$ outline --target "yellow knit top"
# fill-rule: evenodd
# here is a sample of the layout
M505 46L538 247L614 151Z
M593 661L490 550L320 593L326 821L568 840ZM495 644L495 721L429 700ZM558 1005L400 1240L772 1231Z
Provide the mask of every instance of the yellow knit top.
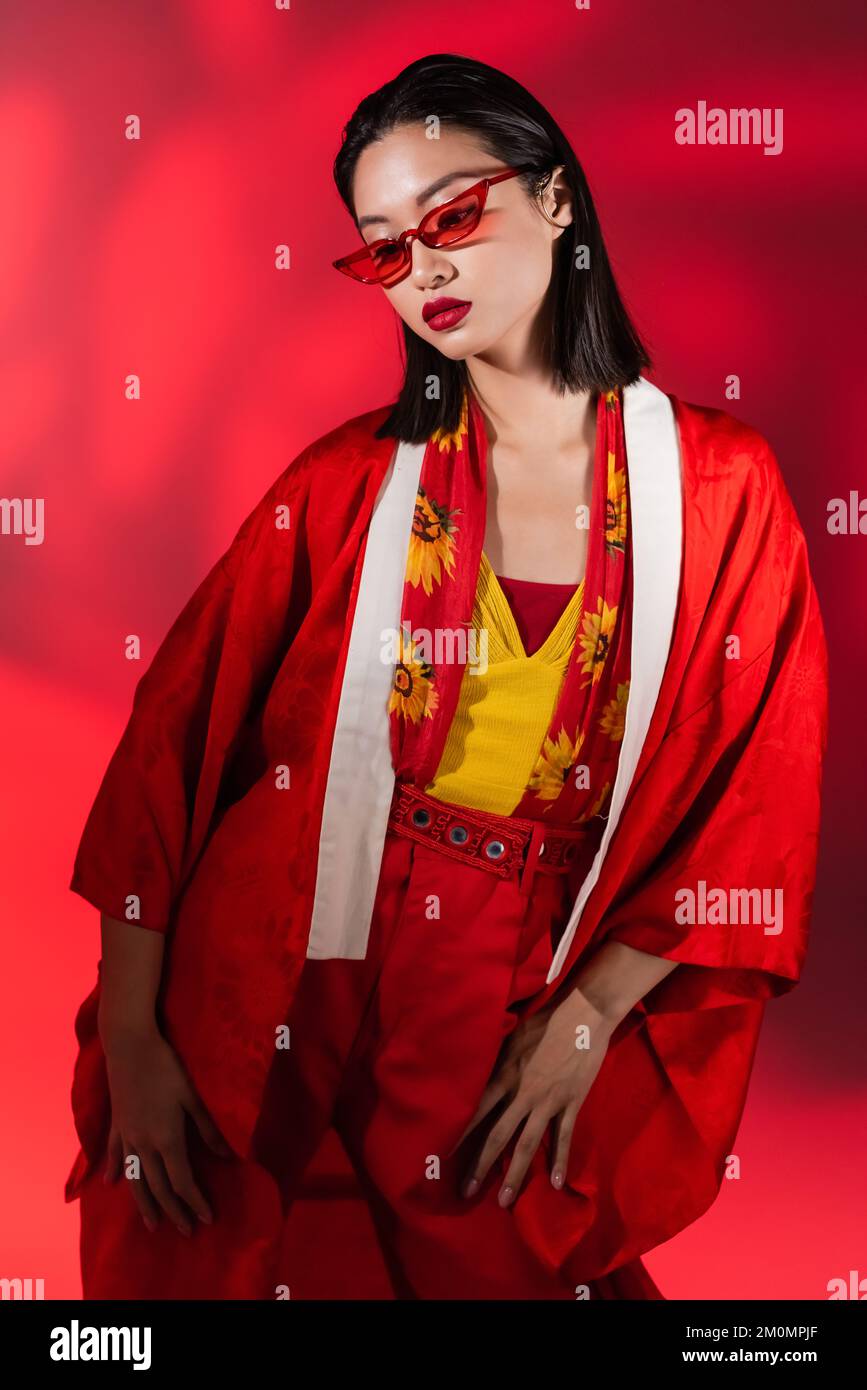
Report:
M583 606L584 580L580 583L541 648L527 656L508 600L483 550L480 565L472 622L479 634L476 666L465 666L456 710L437 771L424 790L439 799L500 815L510 815L522 799L546 735L576 639ZM487 664L483 634L487 634Z

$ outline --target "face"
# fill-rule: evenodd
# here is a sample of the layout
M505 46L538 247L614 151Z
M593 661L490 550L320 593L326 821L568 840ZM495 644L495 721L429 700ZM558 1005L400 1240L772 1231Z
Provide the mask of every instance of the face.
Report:
M524 353L551 279L554 244L572 220L572 202L559 165L543 194L545 209L558 225L546 222L538 202L529 197L519 177L492 186L478 228L462 241L437 249L425 247L416 237L411 239L412 266L405 278L391 288L365 287L361 294L379 288L411 330L451 359ZM425 213L509 166L487 153L472 134L442 127L439 139L428 139L424 125L404 126L365 148L357 163L353 186L354 210L366 244L418 226ZM456 300L470 305L468 312L424 319L424 306L440 299Z

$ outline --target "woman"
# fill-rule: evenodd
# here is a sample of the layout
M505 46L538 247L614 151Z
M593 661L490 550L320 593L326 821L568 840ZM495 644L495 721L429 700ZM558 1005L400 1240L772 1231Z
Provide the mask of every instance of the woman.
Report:
M525 89L493 68L458 56L422 58L363 102L347 126L334 175L362 242L334 265L388 300L403 323L407 371L397 403L349 421L302 452L270 489L177 620L147 672L85 828L71 886L102 912L103 950L97 986L79 1010L74 1106L81 1147L65 1195L81 1198L85 1297L284 1297L302 1272L281 1265L282 1222L326 1128L336 1126L363 1186L398 1298L661 1298L638 1257L700 1216L716 1195L739 1121L765 1001L794 985L803 963L814 874L827 703L824 635L800 526L768 442L732 415L669 398L640 375L649 360L618 295L586 180L563 133Z

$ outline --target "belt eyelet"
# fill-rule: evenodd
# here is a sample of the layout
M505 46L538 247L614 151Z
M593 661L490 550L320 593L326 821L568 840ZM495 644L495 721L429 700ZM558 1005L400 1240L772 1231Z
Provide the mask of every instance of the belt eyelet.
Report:
M502 841L494 840L489 842L485 848L485 854L488 858L493 860L501 858L507 849L505 845Z
M448 839L453 844L462 844L466 842L469 837L469 832L464 826L456 825L450 828L448 832Z
M412 813L412 823L421 828L427 827L431 821L431 815L429 811L422 807L417 807Z

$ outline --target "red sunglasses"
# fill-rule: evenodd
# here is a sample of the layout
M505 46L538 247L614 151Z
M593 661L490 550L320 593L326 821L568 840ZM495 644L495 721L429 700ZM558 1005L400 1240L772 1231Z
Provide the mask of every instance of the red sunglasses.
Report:
M467 190L425 214L418 227L405 230L396 238L385 238L374 241L355 252L332 263L337 270L364 284L376 284L390 287L402 280L410 272L412 260L408 239L415 236L426 246L433 249L453 244L470 235L479 224L490 187L497 183L513 178L531 166L507 169L495 176L482 180Z

